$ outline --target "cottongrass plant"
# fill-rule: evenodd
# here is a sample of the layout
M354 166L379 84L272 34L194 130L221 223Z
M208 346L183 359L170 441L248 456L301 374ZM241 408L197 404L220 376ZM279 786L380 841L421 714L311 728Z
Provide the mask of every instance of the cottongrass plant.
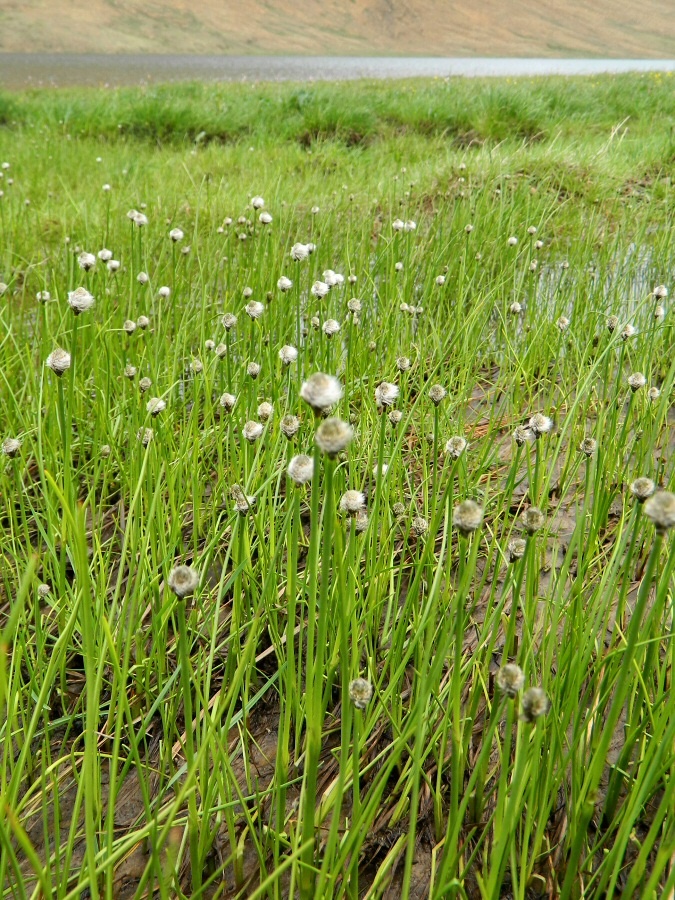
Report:
M93 96L30 93L13 98L12 125L0 137L10 169L2 178L2 362L0 484L0 894L4 897L383 897L670 896L674 888L675 729L669 699L673 660L673 363L667 168L670 91L646 74L618 93L610 81L574 85L606 127L570 141L569 90L543 84L476 86L419 85L398 91L388 124L412 109L429 130L376 135L354 98L331 119L341 86L298 88L230 86L226 106L193 91L180 114L161 124L156 97L143 96L143 134L156 125L163 143L144 141L125 95L109 95L92 116ZM220 143L218 130L243 100L270 128ZM433 134L458 117L446 105L476 93L482 113L462 108L471 150ZM631 142L606 138L626 113L616 96L631 96ZM530 134L543 110L564 110L566 117ZM102 146L112 191L100 191ZM293 115L268 119L281 101ZM639 103L651 104L646 132Z

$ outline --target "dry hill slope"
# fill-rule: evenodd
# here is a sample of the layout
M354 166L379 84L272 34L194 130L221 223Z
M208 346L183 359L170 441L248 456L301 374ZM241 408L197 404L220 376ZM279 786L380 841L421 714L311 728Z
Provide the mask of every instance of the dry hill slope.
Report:
M0 7L0 51L26 52L181 53L369 55L599 56L669 58L675 56L675 19L672 0L529 0L302 0L164 0L2 0Z

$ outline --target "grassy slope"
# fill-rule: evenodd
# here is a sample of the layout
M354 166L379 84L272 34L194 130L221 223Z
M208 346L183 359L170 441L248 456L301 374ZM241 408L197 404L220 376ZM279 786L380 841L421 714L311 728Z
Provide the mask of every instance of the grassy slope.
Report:
M89 2L65 0L7 0L0 10L0 50L20 52L114 52L388 54L518 56L553 56L670 57L675 53L675 33L671 4L664 0L648 0L638 5L626 0L605 0L593 4L577 0L544 0L535 4L528 0L488 0L480 4L441 0L417 0L413 5L402 0L355 0L349 4L335 0L309 0L301 5L287 0L241 2L209 0L196 4L181 0L140 2L136 0L93 0Z

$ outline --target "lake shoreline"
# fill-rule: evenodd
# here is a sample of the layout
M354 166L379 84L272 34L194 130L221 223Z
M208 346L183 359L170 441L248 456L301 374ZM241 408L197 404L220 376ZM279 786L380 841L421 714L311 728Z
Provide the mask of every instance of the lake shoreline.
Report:
M191 81L223 82L336 81L368 79L508 77L578 76L634 72L675 71L675 60L660 59L554 58L453 57L267 56L204 56L153 54L36 54L0 53L0 83L5 91L47 87L115 87Z

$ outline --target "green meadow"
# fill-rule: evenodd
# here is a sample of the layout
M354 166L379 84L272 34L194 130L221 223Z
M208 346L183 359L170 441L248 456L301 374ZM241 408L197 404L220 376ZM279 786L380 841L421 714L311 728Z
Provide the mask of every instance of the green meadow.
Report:
M0 94L0 897L27 898L351 898L663 898L675 893L675 718L672 705L675 490L673 407L675 364L672 310L675 108L672 76L653 74L615 77L155 87Z

